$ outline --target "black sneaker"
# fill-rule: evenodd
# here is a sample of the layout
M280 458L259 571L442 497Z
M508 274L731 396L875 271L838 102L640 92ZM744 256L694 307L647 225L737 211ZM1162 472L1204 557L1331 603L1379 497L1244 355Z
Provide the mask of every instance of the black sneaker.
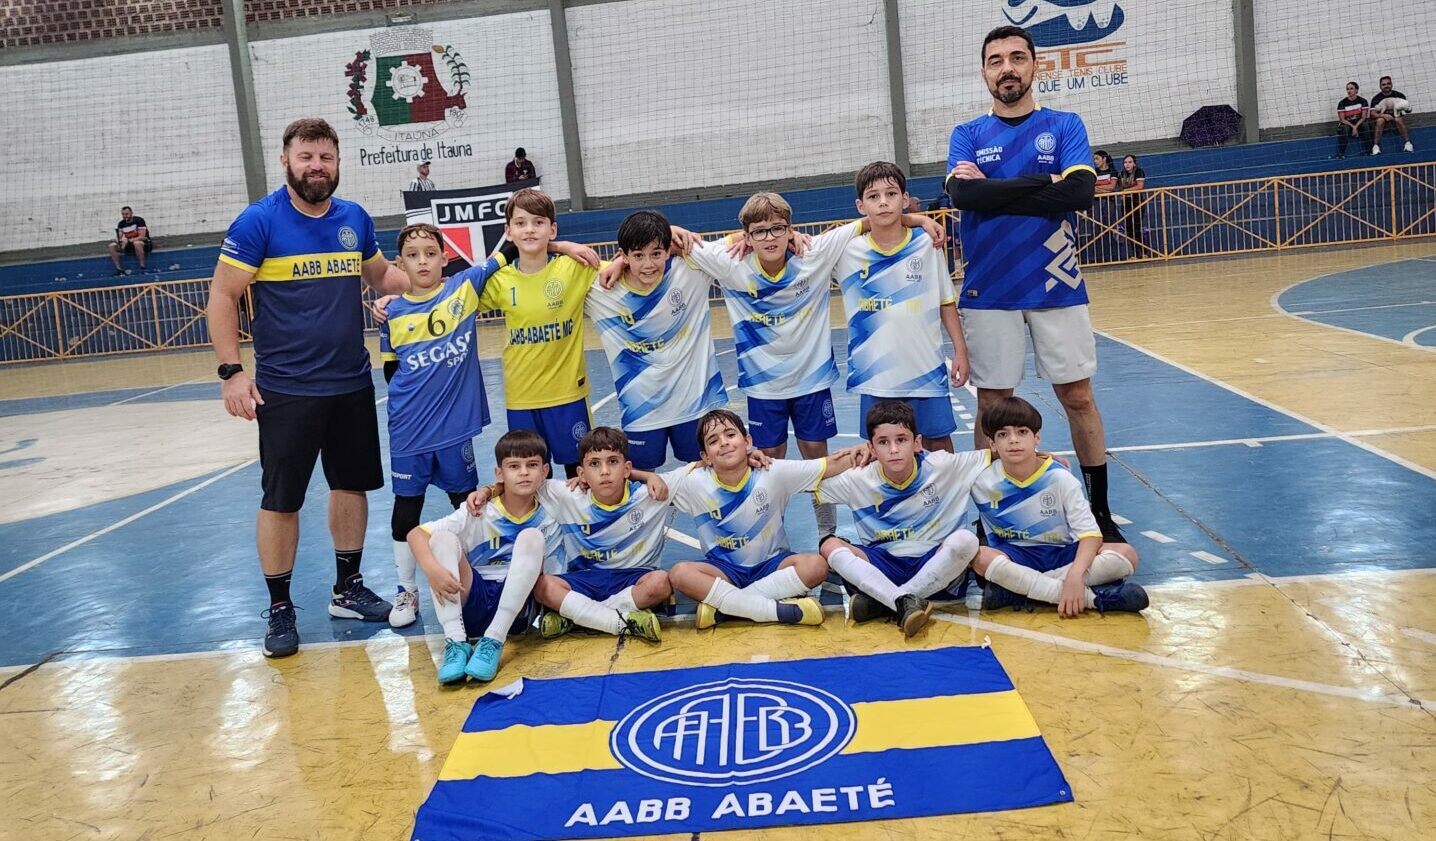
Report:
M1010 607L1014 610L1027 609L1031 610L1030 600L1025 596L1020 595L988 581L983 589L982 610L992 611Z
M863 592L854 590L850 600L850 619L856 624L878 619L894 619L895 613L880 602Z
M911 638L928 623L932 609L931 603L927 599L911 594L906 594L899 597L896 602L897 612L897 623L905 638Z
M328 607L329 614L335 618L358 619L369 622L387 622L393 606L365 586L361 575L354 575L346 582L344 590L334 595Z
M1147 593L1140 585L1123 580L1092 587L1096 609L1102 613L1115 612L1138 612L1147 608L1150 602Z
M1129 543L1113 519L1110 513L1093 514L1098 523L1104 543Z
M269 621L264 642L263 652L266 657L277 658L294 655L298 651L300 640L297 630L295 609L292 604L285 603L272 606L260 615Z

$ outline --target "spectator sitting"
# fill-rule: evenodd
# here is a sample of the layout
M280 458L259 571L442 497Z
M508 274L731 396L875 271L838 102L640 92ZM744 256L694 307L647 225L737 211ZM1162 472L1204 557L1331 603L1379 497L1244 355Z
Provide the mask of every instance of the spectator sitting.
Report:
M1134 195L1123 196L1124 214L1124 226L1127 236L1139 246L1144 244L1142 229L1143 210L1141 197ZM1125 193L1145 190L1145 171L1139 166L1135 155L1124 156L1122 169L1117 176L1118 190Z
M921 213L924 209L922 201L917 195L910 195L907 207L903 211L907 213Z
M134 215L131 207L126 206L122 208L122 218L115 228L115 239L108 244L108 251L114 265L116 277L125 273L121 265L121 255L132 251L137 258L140 271L144 272L147 253L152 250L152 244L145 220L141 217Z
M431 161L425 160L417 168L417 177L409 184L408 191L432 191L437 189L433 181L429 179Z
M1336 113L1338 121L1336 131L1338 142L1338 158L1345 158L1348 144L1352 137L1358 137L1365 152L1371 143L1367 100L1359 95L1359 84L1351 80L1346 86L1346 96L1338 102Z
M526 158L526 150L522 147L515 149L514 158L506 165L505 174L506 183L536 178L536 170L534 164Z
M1112 159L1109 153L1103 150L1097 150L1092 154L1096 172L1096 194L1115 192L1117 185L1117 177L1112 165Z
M1371 149L1372 156L1380 154L1379 144L1383 130L1387 124L1394 124L1404 141L1404 151L1413 153L1414 149L1403 115L1411 110L1405 94L1393 89L1391 76L1384 76L1379 80L1380 92L1370 101L1370 109L1374 124L1374 136Z

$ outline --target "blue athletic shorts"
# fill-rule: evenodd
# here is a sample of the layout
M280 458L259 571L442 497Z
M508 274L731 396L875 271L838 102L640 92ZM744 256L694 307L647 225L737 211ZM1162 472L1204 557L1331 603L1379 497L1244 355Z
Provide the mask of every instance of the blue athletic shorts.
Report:
M1005 555L1015 563L1044 573L1067 565L1074 562L1078 543L1028 546L1005 543L992 542L991 547Z
M859 428L864 439L872 437L865 421L871 408L878 403L889 400L901 400L912 407L916 415L918 431L924 438L939 438L952 435L958 429L950 400L948 397L903 398L879 397L864 394L860 396Z
M577 443L591 428L591 417L586 398L566 404L538 409L506 410L508 430L524 429L536 432L543 438L550 451L551 459L560 464L575 464L579 462Z
M606 569L592 569L568 572L558 576L566 582L573 591L596 601L602 601L636 584L642 577L656 570L646 567Z
M894 585L901 585L907 583L927 561L931 559L941 545L936 546L921 556L905 557L893 555L880 545L868 545L854 544L855 548L861 551L872 565L885 575ZM958 600L965 598L968 580L965 569L959 579L948 587L928 597L933 601ZM852 584L847 584L849 591L853 590Z
M440 450L405 456L391 456L393 493L397 496L423 496L428 486L433 485L448 493L459 493L475 490L479 484L472 441L465 441Z
M701 452L697 440L698 418L690 421L662 428L640 431L624 431L629 443L629 455L634 468L652 472L667 461L667 449L670 444L675 458L682 462L694 462L700 460Z
M485 632L493 619L498 607L504 584L504 580L493 580L482 578L476 571L471 581L470 589L462 607L462 616L466 633L471 638L477 638ZM509 636L517 636L526 633L536 614L536 603L530 598L525 601L509 631Z
M825 441L838 434L831 391L824 389L798 398L783 399L748 398L748 423L754 446L760 448L774 447L785 442L788 436L788 426L791 418L795 438L806 441Z
M706 555L703 562L712 565L721 571L735 587L741 589L777 571L783 562L794 553L787 551L781 551L764 561L749 567Z

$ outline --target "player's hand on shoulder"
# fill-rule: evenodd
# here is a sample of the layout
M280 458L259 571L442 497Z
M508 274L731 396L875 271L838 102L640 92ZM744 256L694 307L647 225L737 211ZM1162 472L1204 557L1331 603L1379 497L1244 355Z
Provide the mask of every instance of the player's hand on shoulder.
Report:
M703 244L702 236L679 226L671 226L672 245L670 250L677 256L687 256L692 249L699 247Z
M811 235L794 230L793 232L790 244L790 250L796 256L800 257L810 250L812 245L813 239Z
M768 469L774 460L766 453L755 447L750 447L748 451L748 463L750 467L757 469Z
M565 241L557 241L552 244L553 252L567 256L585 266L596 269L600 268L601 261L596 251L587 245Z
M849 461L853 467L863 467L872 460L871 446L866 441L852 446L835 451L829 455L830 461L840 462Z
M588 485L579 475L566 479L565 485L568 490L572 492L584 492L588 491Z
M926 232L932 241L934 248L941 249L946 246L946 234L945 227L932 217L920 214L915 214L918 218L920 227Z
M466 507L470 516L477 517L481 516L484 507L496 493L493 486L483 486L470 493L466 501Z
M727 244L726 252L729 257L738 260L745 258L748 254L752 252L752 245L744 231L738 231L728 235L726 240Z
M248 420L256 420L256 407L265 403L256 385L246 372L240 371L221 383L222 397L227 412L232 416Z
M663 502L667 501L669 494L669 489L666 483L656 474L650 474L645 482L649 497L658 502Z
M376 325L382 325L388 320L388 307L401 296L395 295L386 295L377 299L371 306L371 313Z
M606 290L614 288L627 268L627 260L620 254L600 269L597 280L600 287Z
M1069 459L1061 455L1039 451L1035 455L1040 459L1052 458L1057 463L1067 470L1071 471L1071 463Z

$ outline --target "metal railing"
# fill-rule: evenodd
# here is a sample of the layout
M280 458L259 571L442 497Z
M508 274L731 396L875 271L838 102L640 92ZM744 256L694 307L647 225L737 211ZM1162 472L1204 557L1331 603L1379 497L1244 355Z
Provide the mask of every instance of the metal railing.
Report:
M1389 241L1436 234L1436 162L1160 188L1098 196L1091 211L1078 216L1079 259L1084 267L1257 252L1337 244ZM209 343L204 314L210 280L201 279L5 297L0 297L0 364L201 347ZM247 293L240 309L241 340L248 341L252 300ZM941 209L930 213L955 234L958 213ZM948 251L955 278L961 275L959 245L954 236ZM811 235L844 223L840 221L797 225ZM617 243L609 242L594 245L602 258L613 257Z

